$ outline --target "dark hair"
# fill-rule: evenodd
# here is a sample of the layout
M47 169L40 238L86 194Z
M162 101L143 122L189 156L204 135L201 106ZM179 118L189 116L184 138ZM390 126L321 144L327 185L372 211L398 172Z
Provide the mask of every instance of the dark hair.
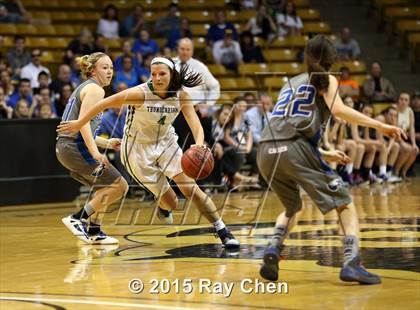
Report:
M283 10L282 12L286 17L287 13L287 6L290 2L293 6L293 10L290 16L292 16L296 22L297 20L297 16L296 7L295 3L291 0L287 1L286 1L283 6Z
M190 87L188 88L197 86L202 83L202 78L201 74L192 72L188 73L189 69L189 65L184 65L179 73L178 70L169 68L170 73L171 77L167 92L167 96L170 97L176 96L176 92L180 90L183 86ZM173 64L175 69L175 63L171 58L163 57L169 60Z
M49 75L46 71L42 70L43 71L40 71L37 78L39 79L41 76L45 76L49 77Z
M349 67L345 66L341 66L343 67L340 67L339 71L341 72L346 71L350 73L350 71Z
M373 104L369 103L365 103L359 106L361 107L359 109L361 113L363 110L364 109L367 107L371 108L373 111L374 106L373 108Z
M112 4L109 4L105 7L104 11L103 18L106 19L108 14L108 10L111 9L113 9L115 11L115 15L113 19L117 21L118 21L118 11L117 7Z
M173 7L178 8L177 4L173 2L169 4L168 9L171 9Z
M335 61L337 56L336 50L332 42L328 38L323 35L317 35L309 40L305 48L305 60L310 78L310 83L319 91L326 91L329 86L329 76L328 72Z
M398 111L397 110L397 108L393 105L390 106L383 110L380 114L385 115L386 115L392 110Z
M242 96L238 96L233 99L234 104L235 104L241 101L246 101L244 97Z
M19 81L19 86L21 86L21 84L26 82L27 83L31 83L31 81L27 78L20 78Z
M19 40L24 40L25 42L25 37L21 35L16 35L14 38L14 42L18 41Z

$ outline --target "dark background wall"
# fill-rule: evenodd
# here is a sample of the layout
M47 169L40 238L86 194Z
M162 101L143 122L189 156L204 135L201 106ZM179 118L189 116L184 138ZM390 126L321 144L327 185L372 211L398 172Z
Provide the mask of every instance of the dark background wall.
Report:
M56 134L55 129L60 120L54 119L48 120L2 120L0 123L0 206L5 205L40 203L71 201L76 197L80 185L72 179L70 177L66 169L62 167L56 158L55 151Z

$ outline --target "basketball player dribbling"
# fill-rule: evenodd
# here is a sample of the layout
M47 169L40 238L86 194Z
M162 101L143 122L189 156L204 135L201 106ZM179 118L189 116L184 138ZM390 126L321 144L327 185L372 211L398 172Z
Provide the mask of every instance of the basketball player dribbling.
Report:
M110 164L105 155L99 152L98 147L109 148L119 150L121 142L119 139L106 139L99 137L95 137L95 133L100 124L100 117L95 117L91 122L84 125L78 134L59 133L56 145L56 155L61 164L70 171L70 175L79 182L87 186L99 186L92 199L78 212L62 219L66 227L83 242L90 244L113 244L118 243L117 239L106 235L100 228L100 217L97 212L104 209L109 205L123 197L128 189L128 185L117 169ZM112 79L113 67L111 59L105 53L94 53L77 59L79 63L83 76L86 80L76 88L70 97L62 117L63 121L75 120L84 116L89 109L98 101L104 98L104 87L109 85ZM89 228L86 226L90 218Z
M182 151L177 143L177 137L172 124L181 110L193 134L196 145L191 147L205 148L203 129L192 104L190 96L182 90L182 86L193 87L201 84L201 76L196 73L188 73L188 65L178 72L173 61L169 58L157 57L151 61L151 79L147 82L109 97L95 104L89 112L77 120L61 123L58 128L58 132L76 132L85 124L96 115L107 108L121 106L125 104L129 104L121 152L122 163L133 178L141 185L145 187L155 195L159 203L158 216L168 224L173 223L172 212L177 206L178 200L174 190L170 187L166 177L174 180L185 197L191 201L214 227L225 248L239 248L239 243L229 231L220 217L212 200L196 185L195 181L184 174L181 165Z
M279 262L284 245L284 241L297 221L297 215L302 207L302 200L299 194L299 186L303 189L315 203L323 214L333 210L337 211L339 223L344 234L344 263L340 273L340 280L368 284L377 284L381 282L380 277L369 272L361 265L358 240L359 226L356 210L349 193L339 176L326 164L317 148L323 129L331 114L348 122L374 128L385 135L398 139L403 135L401 129L381 123L360 113L344 104L338 94L338 84L336 78L328 73L335 60L336 51L332 43L324 36L318 35L308 41L305 51L305 61L308 71L293 78L282 89L268 125L264 130L258 150L257 161L261 174L284 205L286 211L279 215L269 247L265 250L260 275L267 280L278 280ZM337 153L335 158L340 160L341 153Z

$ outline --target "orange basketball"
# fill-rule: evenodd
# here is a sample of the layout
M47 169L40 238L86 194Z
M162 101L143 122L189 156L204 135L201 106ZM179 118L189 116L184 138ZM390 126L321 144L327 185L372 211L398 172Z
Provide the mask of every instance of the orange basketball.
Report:
M186 175L196 180L204 179L209 176L213 169L214 165L214 159L211 151L209 148L197 147L190 147L183 155L181 161L181 165L183 170Z

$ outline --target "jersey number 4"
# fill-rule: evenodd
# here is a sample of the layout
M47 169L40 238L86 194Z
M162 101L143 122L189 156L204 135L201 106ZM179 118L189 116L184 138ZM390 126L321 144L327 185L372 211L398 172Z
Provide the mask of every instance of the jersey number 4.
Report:
M160 119L159 119L157 123L160 125L164 125L165 124L166 116L167 115L162 115Z
M304 109L313 105L316 92L315 86L305 84L298 87L295 93L292 88L288 88L284 90L280 93L279 98L273 110L272 116L282 117L288 115L291 117L299 116L304 117L309 117L312 115L312 111L309 109Z

